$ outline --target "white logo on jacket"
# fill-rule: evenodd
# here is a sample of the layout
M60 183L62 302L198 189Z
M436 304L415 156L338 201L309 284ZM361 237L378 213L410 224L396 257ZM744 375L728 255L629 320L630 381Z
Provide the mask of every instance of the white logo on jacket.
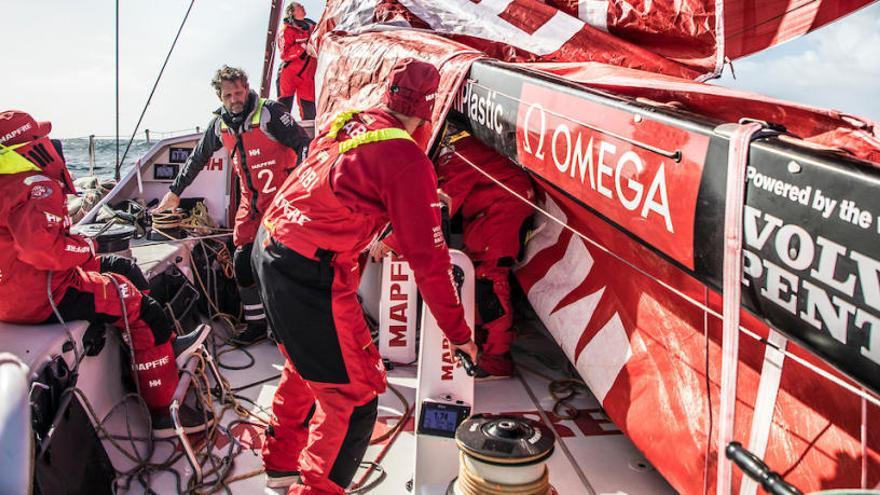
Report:
M48 212L44 212L46 219L49 224L61 223L63 222L63 218L61 217Z
M137 363L136 367L137 371L148 371L152 369L156 369L163 366L167 365L170 361L170 356L164 356L160 358L153 361Z
M284 218L296 224L301 226L312 220L299 209L291 204L288 200L278 195L275 199L276 205L283 209L283 214Z
M65 247L65 251L76 253L86 253L91 251L89 247L90 246L79 246L71 244L67 244Z
M42 185L43 184L37 184L32 187L30 193L30 199L42 199L50 196L54 191L51 187Z

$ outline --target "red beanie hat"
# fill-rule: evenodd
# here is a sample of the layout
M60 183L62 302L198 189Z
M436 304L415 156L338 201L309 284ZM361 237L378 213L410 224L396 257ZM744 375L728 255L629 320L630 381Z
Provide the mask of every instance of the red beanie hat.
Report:
M382 101L389 109L411 117L418 117L425 120L430 120L440 78L438 70L431 64L411 58L407 58L398 62L391 71L389 77L389 84Z

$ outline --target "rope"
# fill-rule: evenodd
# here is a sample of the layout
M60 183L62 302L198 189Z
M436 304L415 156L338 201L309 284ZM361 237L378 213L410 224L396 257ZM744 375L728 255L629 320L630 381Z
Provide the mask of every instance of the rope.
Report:
M723 320L722 314L674 287L668 283L655 277L581 232L572 227L529 199L522 196L483 170L477 165L458 152L452 152L474 169L511 194L531 206L547 218L573 233L584 241L628 267L651 280L674 295L679 297L686 302L714 317ZM863 398L875 406L880 407L880 398L871 392L854 385L837 376L798 356L785 349L777 349L788 358L796 362L805 368L846 390L855 396ZM769 346L775 346L749 329L739 326L739 331L757 341Z
M146 138L146 134L148 131L150 135L156 135L162 138L167 137L173 137L177 135L188 134L201 131L201 128L197 127L191 127L189 128L179 129L175 130L161 131L150 129L143 131L136 131L134 135L144 135L144 139ZM88 135L86 136L82 136L70 138L66 138L65 140L86 140L92 138L99 140L111 140L115 139L115 135Z
M142 110L133 132L120 161L117 149L117 160L115 170L115 179L120 180L120 168L128 153L148 108L170 58L191 11L194 5L195 0L191 0L190 4L183 18L169 50L145 104ZM117 116L118 114L118 94L117 96ZM118 4L117 6L117 24L118 22ZM117 25L117 38L118 36L118 23ZM117 125L117 136L118 134L118 123ZM117 61L117 71L118 69L118 59ZM117 85L117 94L118 92L118 83Z
M518 362L517 367L521 370L531 373L547 381L548 391L555 401L551 409L558 418L565 420L574 420L580 415L580 411L569 403L576 399L579 395L588 396L589 388L583 380L575 377L557 378L552 377L536 370L527 365Z
M489 481L470 469L465 452L460 452L459 473L456 486L463 495L548 495L552 493L549 481L549 472L545 465L542 475L533 482L514 485L501 484Z
M164 231L171 230L180 227L181 222L184 218L185 215L183 211L178 210L176 211L172 211L154 212L152 215L152 225L155 230ZM164 232L163 231L163 235L169 235Z

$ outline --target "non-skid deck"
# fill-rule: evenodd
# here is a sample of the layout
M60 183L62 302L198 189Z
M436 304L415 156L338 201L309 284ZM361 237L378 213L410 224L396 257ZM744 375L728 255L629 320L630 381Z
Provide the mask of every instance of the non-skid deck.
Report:
M516 344L515 358L519 366L519 375L514 378L476 383L475 412L500 413L524 416L550 424L557 436L557 449L549 461L551 482L559 494L664 494L675 492L648 463L604 413L592 395L582 393L567 404L579 411L576 419L562 419L552 411L555 401L548 386L551 380L564 377L565 359L553 342L537 330L521 335ZM414 401L417 369L413 366L400 366L389 372L389 390L380 397L379 421L373 437L386 436L384 440L370 446L364 461L373 461L382 456L377 468L360 470L354 481L373 486L363 493L386 494L405 494L407 483L413 476L415 441L412 417L397 435L385 435ZM240 403L260 416L267 417L282 365L280 353L268 341L246 348L254 360L238 350L222 354L219 361L227 368L249 367L238 370L223 370L231 387L241 398ZM234 458L228 485L233 493L284 493L266 488L259 451L263 438L263 428L238 421L241 417L228 410L221 423L229 428L238 445L232 447L239 452ZM157 493L176 493L178 481L171 472L152 474L149 484ZM177 442L158 442L153 461L162 461L180 450ZM118 470L125 470L134 464L115 449L106 445ZM193 472L185 460L181 458L171 467L182 476L181 487ZM120 435L126 435L122 413L108 420L109 429ZM224 456L231 450L227 438L219 435L214 447L215 455ZM143 487L134 480L128 493L143 493ZM405 399L405 404L394 390ZM197 445L200 439L192 437Z

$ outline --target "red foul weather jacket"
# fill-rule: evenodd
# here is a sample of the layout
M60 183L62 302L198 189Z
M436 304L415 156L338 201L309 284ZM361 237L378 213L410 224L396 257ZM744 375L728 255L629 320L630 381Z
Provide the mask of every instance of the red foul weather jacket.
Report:
M20 162L18 166L4 161L0 166L0 321L23 324L38 323L46 320L52 312L47 295L47 276L52 273L51 290L54 302L58 303L78 276L79 267L91 266L94 271L98 269L91 241L69 232L71 222L66 204L66 196L59 182L41 174L40 169L33 165L29 167Z
M284 22L282 28L277 37L277 47L280 54L281 62L279 78L279 98L297 95L301 100L315 101L315 86L314 81L316 70L317 61L307 53L306 47L315 25L309 18L301 21Z
M532 214L532 208L494 182L500 182L524 198L532 200L535 195L529 175L502 155L464 131L451 137L446 145L441 149L436 168L439 188L450 198L450 217L460 212L464 219L464 246L469 256L476 262L506 258L516 259L520 249L519 233L524 221ZM382 241L396 252L401 252L395 232ZM494 181L467 163L472 163L491 176Z
M279 186L297 164L299 155L310 140L304 130L297 125L283 107L275 101L259 98L252 90L249 99L253 108L237 130L226 125L228 114L224 108L218 109L197 146L190 155L181 172L169 189L179 196L194 180L216 151L225 147L231 159L233 168L239 178L240 190L239 206L235 218L233 241L236 246L242 246L253 242L262 215Z
M471 338L450 272L450 258L440 224L440 204L436 190L436 177L432 164L421 149L406 133L397 119L385 111L374 109L359 113L344 113L314 141L308 158L284 183L264 217L264 226L274 239L305 256L315 259L317 250L331 251L339 260L350 260L354 266L358 256L390 222L397 235L401 253L406 256L413 270L420 291L441 328L454 344L463 344Z
M468 134L463 132L452 137L449 143L441 152L437 164L438 186L451 198L450 217L460 212L465 220L464 239L465 249L474 261L493 260L505 258L516 258L520 249L519 233L524 221L532 214L532 208L498 185L497 181L530 201L535 194L528 174L494 150ZM472 163L491 176L494 181L467 163Z

